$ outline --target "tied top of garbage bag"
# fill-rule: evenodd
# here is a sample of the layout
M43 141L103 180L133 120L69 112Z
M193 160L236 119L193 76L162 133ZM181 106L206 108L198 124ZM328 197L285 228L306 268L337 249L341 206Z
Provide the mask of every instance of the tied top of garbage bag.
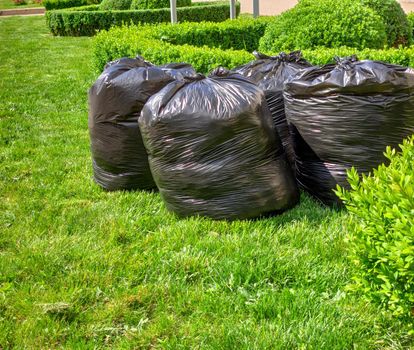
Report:
M143 107L147 100L166 85L176 79L183 79L187 75L195 75L196 73L190 65L180 63L157 67L138 56L137 58L122 58L107 64L103 72L92 86L89 92L89 128L91 140L91 149L93 158L94 178L97 183L108 190L133 189L151 189L155 187L149 167L146 151L143 144L137 121Z
M327 65L320 67L311 67L300 72L290 81L286 83L285 91L292 96L324 96L338 93L359 95L370 94L409 93L414 93L414 70L410 68L378 61L366 60L359 61L355 54L353 56L343 58L335 57L336 63Z
M184 79L184 77L197 75L194 69L191 65L183 63L173 63L161 66L156 66L149 62L144 60L140 55L135 58L122 58L111 62L106 65L104 71L98 78L89 91L90 110L90 114L97 122L101 121L128 120L132 119L137 120L142 109L149 97L160 90L171 81Z
M149 157L152 174L168 209L180 216L200 215L218 219L242 219L255 217L292 207L298 200L298 193L295 181L288 164L282 147L274 131L271 117L265 99L263 91L248 79L219 67L207 77L201 74L171 83L150 99L144 107L139 120L141 132Z
M309 62L304 59L300 51L294 51L288 54L282 52L276 56L269 56L255 51L253 54L257 60L252 61L245 65L236 68L233 70L250 79L260 86L263 90L275 90L279 91L283 90L284 83L299 72L304 69L312 66Z
M152 66L154 65L150 62L145 60L142 56L138 55L135 58L123 57L107 63L104 68L104 71L108 70L111 66L116 66L118 71L127 70L139 67L147 67Z

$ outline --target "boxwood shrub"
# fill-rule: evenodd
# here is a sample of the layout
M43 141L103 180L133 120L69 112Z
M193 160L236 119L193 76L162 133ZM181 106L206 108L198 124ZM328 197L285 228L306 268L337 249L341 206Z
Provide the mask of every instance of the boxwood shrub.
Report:
M170 5L170 0L132 0L131 10L132 9L149 9L168 8ZM176 6L179 7L187 6L191 6L191 0L176 0Z
M382 19L385 25L388 46L393 47L397 47L400 45L407 45L411 43L412 37L411 27L409 23L406 15L400 4L395 0L362 0L362 4L374 10Z
M133 57L137 54L141 54L147 59L159 64L177 61L185 61L192 64L201 72L206 72L218 65L222 65L231 68L249 61L254 58L249 52L255 50L262 34L271 19L265 17L256 20L245 18L240 18L236 20L229 20L219 23L204 22L194 23L147 25L114 28L108 31L103 31L97 35L94 41L94 65L99 72L107 62L123 56ZM321 48L303 50L304 57L314 64L321 65L334 62L334 56L348 56L355 54L361 59L368 59L379 60L405 66L414 66L414 47L403 47L380 50L370 49L359 50L352 48L342 47L329 49ZM277 54L277 50L270 53Z
M385 153L390 162L388 166L382 165L369 176L360 177L354 168L348 174L348 179L351 186L350 192L338 187L337 193L344 202L351 215L348 235L350 259L354 267L354 283L350 288L361 293L370 300L380 304L386 309L390 310L394 316L401 317L413 320L414 307L414 178L414 136L402 143L401 152L388 148Z
M243 17L236 20L229 20L217 23L206 22L194 23L182 23L178 25L162 25L151 28L147 35L176 45L190 44L196 46L206 46L224 49L232 49L245 50L250 52L256 50L260 39L264 34L267 24L272 21L272 17L263 17L256 19Z
M332 49L323 48L311 49L302 51L305 58L314 64L321 65L330 63L334 63L334 57L338 56L342 57L349 56L356 54L359 59L367 59L383 61L399 65L414 67L414 46L409 47L402 47L378 50L374 49L368 49L358 50L351 48L341 47L343 48L330 48Z
M411 12L407 14L407 19L409 23L413 39L414 37L414 12Z
M99 9L103 11L114 10L128 10L130 9L132 0L103 0L99 8Z
M220 65L231 68L249 61L253 59L253 55L246 51L229 49L225 50L208 46L176 45L171 44L156 37L156 26L142 25L144 26L117 27L110 30L101 32L94 38L94 54L95 66L98 71L101 71L107 62L120 57L133 57L139 54L155 64L164 64L172 62L187 62L193 65L198 72L206 73Z
M98 30L107 29L113 26L121 26L125 24L138 23L151 23L170 22L170 8L147 10L125 10L103 11L95 11L91 9L79 8L81 9L71 8L72 9L55 10L46 12L46 22L52 34L66 36L90 36L95 35ZM177 8L177 17L180 22L190 21L195 22L207 21L220 22L229 18L229 4L226 2L206 2L186 7ZM240 3L236 2L237 15L240 11Z
M301 0L295 7L276 17L273 23L269 25L260 43L260 50L267 52L276 52L285 50L308 49L320 46L329 47L337 47L346 46L360 49L367 48L383 48L386 43L386 36L385 27L380 16L372 10L353 0Z

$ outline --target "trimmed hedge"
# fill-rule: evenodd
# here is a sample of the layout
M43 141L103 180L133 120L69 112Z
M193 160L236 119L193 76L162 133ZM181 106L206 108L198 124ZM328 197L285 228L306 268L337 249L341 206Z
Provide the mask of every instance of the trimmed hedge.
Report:
M131 6L132 0L103 0L99 8L101 11L116 10L129 10Z
M406 15L400 4L395 0L362 0L362 4L374 10L382 19L385 25L388 46L393 47L397 47L400 45L407 45L411 43L412 37L411 28Z
M98 11L100 5L88 5L84 6L71 8L66 9L69 11Z
M378 303L391 312L394 316L404 318L411 321L413 327L414 293L414 205L413 197L414 193L413 175L414 171L414 136L403 142L400 153L388 147L385 153L390 162L388 166L381 164L371 175L360 178L355 168L348 172L348 180L351 186L350 192L338 187L337 194L343 201L351 214L348 237L349 247L349 258L353 265L353 284L350 289L360 293L369 300Z
M359 59L364 59L377 60L399 65L414 67L414 45L409 47L405 47L385 49L380 50L372 49L368 49L358 50L350 48L333 48L329 49L325 48L320 48L313 50L303 50L303 56L312 63L318 65L322 65L330 63L334 63L334 57L337 56L342 57L349 56L356 54Z
M170 0L132 0L131 10L132 9L149 9L168 8L170 5ZM191 6L191 0L176 0L176 6L178 7Z
M308 49L314 48L319 46L332 47L350 46L360 49L367 48L383 48L386 43L386 37L385 26L380 16L372 10L353 0L301 0L295 7L276 17L273 23L269 25L264 36L260 42L260 50L266 52L276 52L285 50Z
M68 8L79 6L87 5L88 4L88 0L44 0L43 2L43 6L44 6L46 10L50 10Z
M53 35L72 36L90 36L95 35L98 30L108 29L113 26L120 26L126 24L170 22L170 9L140 10L108 11L93 11L73 8L69 10L55 10L46 12L46 21L49 28ZM197 22L205 21L220 22L229 18L229 4L226 2L207 2L194 6L177 8L177 19L182 22L188 21ZM237 15L240 11L240 3L236 3Z
M176 45L190 44L198 47L205 46L227 49L245 50L251 52L257 49L260 38L264 35L267 25L272 21L272 17L263 17L256 19L243 17L236 20L229 20L218 23L205 22L195 23L184 23L177 25L161 25L156 27L152 27L145 35L157 39Z
M164 64L172 62L187 62L193 65L195 69L199 72L207 73L219 65L226 67L234 67L249 61L255 58L250 53L240 50L223 50L216 48L210 48L206 46L199 47L187 45L174 45L152 37L148 34L151 30L150 26L130 26L132 27L113 28L109 31L103 31L98 34L94 41L94 61L96 69L101 71L107 62L122 57L133 57L139 54L155 64Z
M411 32L412 34L413 39L414 37L414 12L409 12L411 13L407 14L407 19L410 25Z
M205 73L220 65L230 68L246 63L255 58L247 51L252 51L256 48L261 35L270 18L251 19L241 18L236 20L219 23L186 23L174 25L146 25L116 28L99 33L94 40L94 65L99 72L107 62L124 56L133 57L138 54L157 64L163 64L171 62L186 62L192 64L198 72ZM361 59L368 59L379 60L405 66L414 66L414 47L405 47L382 50L368 49L360 50L344 47L339 48L320 48L303 51L304 57L314 64L321 65L334 62L334 56L348 56L355 54ZM279 52L271 52L272 55Z

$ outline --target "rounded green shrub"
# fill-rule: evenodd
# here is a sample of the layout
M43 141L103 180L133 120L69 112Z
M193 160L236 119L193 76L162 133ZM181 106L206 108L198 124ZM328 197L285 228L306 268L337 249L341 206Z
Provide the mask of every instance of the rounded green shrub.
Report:
M407 45L411 43L412 37L411 27L406 15L400 4L395 0L362 0L362 4L374 10L382 19L385 25L388 45L392 47L397 47L400 45Z
M131 9L152 9L165 8L169 8L170 6L170 0L133 0L131 5ZM176 0L176 3L177 7L191 6L191 0Z
M409 139L405 140L401 146L401 153L388 147L385 155L391 161L388 166L383 164L369 176L364 176L360 178L356 170L352 169L348 174L348 180L352 189L348 191L338 187L336 192L351 213L351 218L348 229L349 257L354 267L353 272L354 283L349 288L361 293L369 300L380 304L395 316L413 321L414 305L414 136Z
M273 23L269 24L265 33L260 42L260 50L269 53L277 53L281 51L314 48L319 46L330 47L337 47L346 46L360 49L367 48L383 48L386 43L386 36L385 27L380 16L372 10L353 0L300 0L296 6L276 17Z
M133 0L103 0L101 4L99 9L103 11L112 10L129 10L131 5L131 1Z
M410 26L410 30L412 34L413 39L414 37L414 12L410 12L407 16L407 20L408 20Z

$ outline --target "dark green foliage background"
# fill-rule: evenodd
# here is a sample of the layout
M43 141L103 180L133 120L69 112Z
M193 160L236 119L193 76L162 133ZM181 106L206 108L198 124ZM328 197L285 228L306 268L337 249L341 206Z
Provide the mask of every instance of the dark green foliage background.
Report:
M387 44L391 47L398 47L398 45L409 45L412 41L412 29L405 13L400 4L395 0L362 0L362 4L374 10L379 15L380 15L384 23L387 36Z

